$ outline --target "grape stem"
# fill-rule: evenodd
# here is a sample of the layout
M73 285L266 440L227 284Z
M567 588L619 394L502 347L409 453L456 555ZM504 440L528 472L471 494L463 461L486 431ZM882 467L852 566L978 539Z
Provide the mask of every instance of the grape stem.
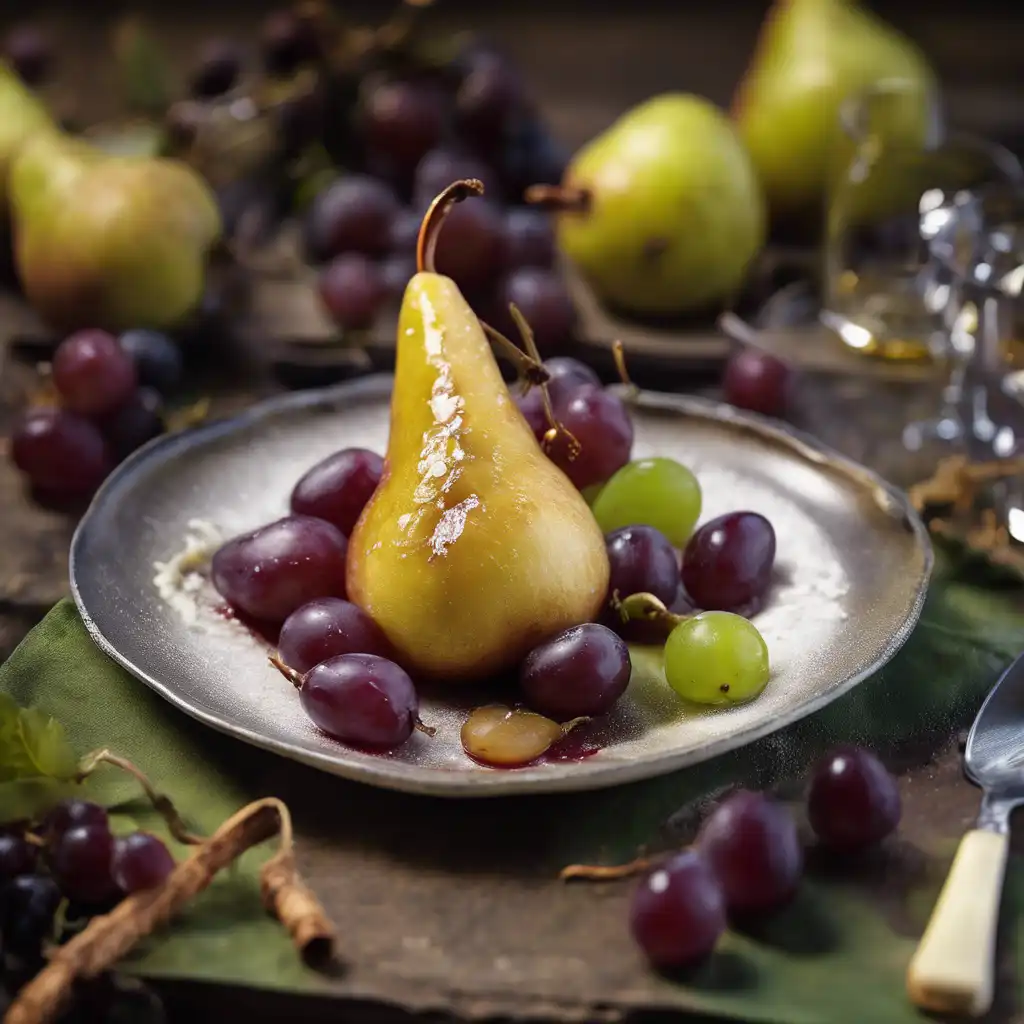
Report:
M671 612L662 601L652 594L645 592L635 593L622 599L616 590L611 597L612 608L619 614L623 622L638 620L652 623L663 626L669 632L680 623L690 619L692 615Z
M610 881L631 877L646 871L659 862L658 858L639 857L627 863L618 865L598 865L576 864L568 865L560 871L559 878L564 881L576 880L599 881Z
M204 842L204 838L189 831L179 813L171 801L166 795L159 793L144 773L128 760L114 754L106 749L100 749L84 756L79 766L78 781L82 781L87 777L101 764L108 764L129 774L139 782L154 808L164 819L173 837L179 842L186 845L198 845Z
M92 979L122 959L139 942L177 914L193 898L208 887L217 873L251 848L277 835L281 838L279 849L261 868L260 879L262 902L286 927L294 943L307 962L322 962L333 954L335 929L318 901L302 880L295 865L292 821L286 805L276 798L265 798L250 803L225 822L186 859L179 863L161 885L126 897L111 912L94 918L83 931L53 951L47 965L21 989L4 1016L4 1024L42 1024L55 1018L71 991L76 978Z
M304 681L304 676L300 673L288 666L281 658L278 652L276 652L268 657L269 662L290 682L298 689L301 689Z
M589 212L592 202L592 193L587 189L563 185L537 184L527 188L524 196L527 203L557 212L563 212L583 214Z
M627 389L627 400L633 402L637 400L640 390L630 377L626 363L625 350L621 340L615 340L612 347L614 363L618 374L623 384Z

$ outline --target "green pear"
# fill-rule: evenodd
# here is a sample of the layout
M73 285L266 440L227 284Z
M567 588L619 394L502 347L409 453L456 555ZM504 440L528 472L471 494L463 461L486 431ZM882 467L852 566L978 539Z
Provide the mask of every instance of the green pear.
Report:
M22 83L20 79L8 65L0 60L0 196L5 196L10 165L19 148L26 139L36 133L56 131L56 127L42 101Z
M748 269L764 244L766 229L765 205L753 167L728 118L710 102L688 94L668 94L653 98L628 113L575 154L562 185L570 192L587 196L583 210L564 210L557 219L560 248L579 268L605 302L619 309L643 315L671 315L723 305L742 287Z
M866 112L870 123L859 127L875 149L921 148L935 131L936 78L916 45L853 0L776 0L761 30L753 60L733 99L733 115L764 188L773 221L820 225L833 176L848 173L856 143L845 137L839 120L844 102L885 86L889 95Z
M181 321L196 307L204 291L207 255L221 235L221 221L215 198L206 183L185 163L157 157L112 155L78 139L57 133L34 136L23 145L12 165L9 184L18 272L29 300L41 316L54 327L68 330L95 325L116 331L137 325L164 329Z

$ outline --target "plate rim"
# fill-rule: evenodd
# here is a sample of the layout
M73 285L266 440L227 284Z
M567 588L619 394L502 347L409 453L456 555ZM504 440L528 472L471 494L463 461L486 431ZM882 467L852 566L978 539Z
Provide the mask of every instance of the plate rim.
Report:
M339 745L341 756L309 751L287 741L270 738L196 705L134 663L109 640L87 606L78 583L79 569L92 524L110 494L142 465L157 456L173 457L175 450L256 426L282 413L320 406L332 406L347 398L362 400L390 394L393 374L373 374L321 388L286 393L265 399L234 415L153 439L122 462L102 483L76 527L69 550L69 580L72 597L90 638L106 655L174 707L219 732L325 772L384 789L431 797L476 798L598 790L667 775L751 744L821 710L885 666L906 642L920 620L934 567L934 551L927 529L904 492L873 471L790 425L701 396L642 390L634 391L634 399L641 407L732 424L794 451L803 461L836 469L873 495L875 501L894 517L900 514L921 556L921 569L904 619L868 666L847 676L824 693L796 707L693 750L666 753L634 761L604 762L597 758L583 762L573 772L559 773L540 767L462 775L414 765L394 767L394 763L373 759L379 765L392 765L390 772L356 757L357 753ZM628 390L619 384L612 389L624 394Z

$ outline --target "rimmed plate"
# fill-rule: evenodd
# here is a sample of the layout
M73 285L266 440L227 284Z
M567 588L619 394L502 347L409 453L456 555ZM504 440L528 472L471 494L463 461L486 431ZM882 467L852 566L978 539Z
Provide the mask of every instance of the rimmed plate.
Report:
M155 440L126 462L106 481L77 530L71 549L71 585L89 633L104 651L177 707L218 730L326 771L387 788L440 796L473 797L600 788L667 773L751 742L825 705L877 670L897 651L917 623L933 562L927 532L902 494L865 469L784 427L706 400L653 393L641 394L633 411L637 456L657 454L677 457L695 470L704 489L704 519L737 508L767 514L778 534L778 577L770 603L756 620L769 645L774 675L762 696L745 706L707 711L688 708L667 688L652 650L636 651L634 681L614 712L580 739L593 755L510 770L487 769L465 757L458 734L468 708L491 697L482 690L442 701L426 697L421 715L438 729L434 739L416 733L402 749L383 756L349 749L319 733L305 718L294 690L267 664L267 648L241 626L219 614L209 585L168 590L156 586L157 564L173 560L198 522L226 537L284 515L292 483L312 464L342 446L364 446L383 452L387 442L390 377L373 376L321 391L290 394L258 405L237 418Z

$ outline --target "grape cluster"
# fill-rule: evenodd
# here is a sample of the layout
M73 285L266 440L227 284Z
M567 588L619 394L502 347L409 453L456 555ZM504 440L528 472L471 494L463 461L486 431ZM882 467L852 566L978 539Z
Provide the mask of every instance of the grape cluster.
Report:
M575 318L574 306L555 262L555 238L548 214L522 204L525 190L531 183L560 181L565 164L544 128L509 57L479 44L467 48L444 74L370 77L364 84L354 123L361 157L353 170L326 185L314 200L305 218L305 250L310 261L320 266L319 295L327 311L343 331L370 328L384 309L396 305L415 270L415 246L419 225L431 201L456 179L477 178L485 184L485 197L453 208L437 241L436 269L453 278L477 314L507 334L514 330L507 308L513 302L526 316L542 349L556 348L571 339Z
M730 920L742 923L779 911L795 897L804 868L804 853L795 818L786 805L765 794L739 789L720 803L706 819L693 846L660 863L642 879L633 896L630 921L633 937L653 965L663 970L684 967L705 959L714 949ZM900 816L900 798L896 782L874 754L860 747L843 747L828 753L812 771L807 797L808 819L821 847L839 853L862 852L881 842L897 828Z
M24 476L36 497L45 502L64 506L88 499L114 466L164 430L163 406L165 398L178 386L182 371L182 358L175 344L163 333L141 329L124 332L119 338L100 330L81 330L64 339L56 350L50 370L57 403L30 407L14 424L10 447L11 459Z
M70 798L53 806L40 820L0 829L0 962L12 970L4 980L12 990L42 966L45 946L62 942L79 930L84 920L105 911L124 896L161 885L176 865L170 852L158 837L141 831L115 837L105 810L95 803ZM63 902L66 910L57 915Z

